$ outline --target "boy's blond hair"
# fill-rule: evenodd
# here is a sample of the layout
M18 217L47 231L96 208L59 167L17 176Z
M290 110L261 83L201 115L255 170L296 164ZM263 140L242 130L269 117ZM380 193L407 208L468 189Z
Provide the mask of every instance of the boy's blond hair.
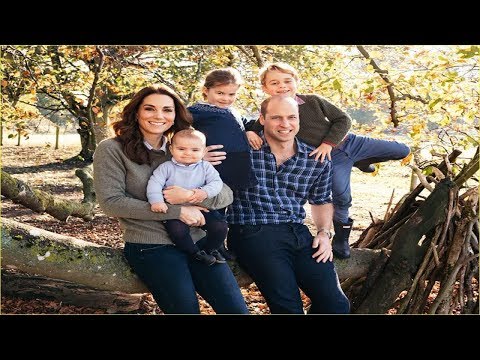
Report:
M270 71L280 71L280 72L289 74L293 76L296 82L300 81L299 80L298 74L297 70L290 65L286 63L280 62L274 62L276 63L271 63L267 64L259 70L259 78L262 85L266 85L265 82L266 74Z

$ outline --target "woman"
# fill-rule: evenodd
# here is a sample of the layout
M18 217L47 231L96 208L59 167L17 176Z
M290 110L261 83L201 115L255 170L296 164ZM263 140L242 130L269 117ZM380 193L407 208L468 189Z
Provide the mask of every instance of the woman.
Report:
M170 89L164 86L149 86L140 90L123 109L121 120L113 125L116 137L102 141L97 147L94 158L94 183L98 203L106 215L119 218L125 242L124 254L129 264L151 292L160 308L166 313L200 313L196 291L208 302L217 313L249 313L235 278L227 264L216 264L212 266L193 260L174 246L165 229L162 220L179 219L192 227L191 236L201 249L205 233L197 227L204 225L205 221L200 210L223 208L233 201L232 192L226 185L217 196L203 201L200 206L169 205L167 213L158 213L151 211L146 195L147 183L154 169L160 164L170 159L167 148L168 136L176 131L189 128L192 121L191 116L177 95ZM181 199L182 189L177 188L170 190L174 193L168 197L168 189L164 197L172 203L180 203L171 199Z

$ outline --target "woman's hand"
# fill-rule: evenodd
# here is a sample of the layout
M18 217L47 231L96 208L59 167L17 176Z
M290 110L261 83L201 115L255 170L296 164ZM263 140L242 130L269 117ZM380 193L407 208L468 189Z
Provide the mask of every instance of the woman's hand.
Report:
M317 162L320 157L320 161L322 164L326 156L330 161L331 159L331 152L333 148L330 144L323 143L322 144L309 154L309 156L312 156L316 154L315 159Z
M201 227L201 226L205 225L205 219L201 211L208 212L208 209L198 206L182 206L180 212L179 220L180 220L189 226Z
M199 203L206 199L208 196L207 192L201 189L193 189L194 194L193 195L190 199L189 203Z
M226 152L222 151L211 151L214 150L223 148L223 145L211 145L206 147L206 152L203 158L203 160L210 162L213 165L218 165L222 163L223 162L221 161L226 159Z
M194 190L189 190L182 188L183 187L172 185L174 186L169 186L164 189L163 192L164 200L169 203L172 204L182 204L190 202L191 198L194 194Z
M263 142L262 138L259 136L253 131L246 131L246 135L249 143L251 147L255 150L259 150Z

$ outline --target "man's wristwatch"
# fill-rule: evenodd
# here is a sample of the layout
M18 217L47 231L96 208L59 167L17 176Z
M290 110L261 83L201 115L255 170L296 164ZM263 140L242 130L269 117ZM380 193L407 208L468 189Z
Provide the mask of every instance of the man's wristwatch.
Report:
M325 233L328 237L328 238L330 241L333 237L333 235L329 230L322 228L318 230L317 235L321 233Z

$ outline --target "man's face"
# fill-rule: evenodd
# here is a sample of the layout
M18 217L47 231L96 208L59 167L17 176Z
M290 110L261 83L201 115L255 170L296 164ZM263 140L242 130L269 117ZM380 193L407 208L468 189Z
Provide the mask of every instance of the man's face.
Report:
M292 141L299 130L299 119L298 106L293 98L283 97L272 99L268 105L265 117L263 116L260 117L260 122L264 127L264 133L267 141L282 142L287 142Z

